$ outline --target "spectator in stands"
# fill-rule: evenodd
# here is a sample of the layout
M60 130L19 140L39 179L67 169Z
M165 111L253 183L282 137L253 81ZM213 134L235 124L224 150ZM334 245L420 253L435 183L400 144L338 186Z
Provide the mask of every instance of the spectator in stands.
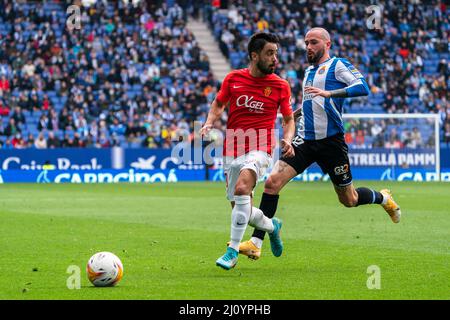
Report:
M48 133L47 146L49 149L52 148L59 148L60 146L60 142L58 138L55 135L53 131L49 131Z
M362 130L357 130L355 140L356 147L364 147L365 139L364 131Z
M48 129L49 125L49 120L46 113L43 113L39 118L39 120L37 126L38 131L42 131L43 130Z
M31 96L31 98L28 103L29 107L29 110L32 112L39 112L41 108L42 105L40 101L39 100L38 96L36 93L32 93Z
M8 137L5 141L5 142L2 146L3 149L12 149L15 147L12 144L10 139Z
M434 91L436 92L438 97L443 97L447 95L447 84L445 80L445 76L443 75L440 76L433 79L435 80L433 81L431 86Z
M415 148L419 148L423 146L422 134L421 133L417 127L414 127L412 132L411 135L412 147Z
M20 132L16 133L11 141L12 147L18 149L22 149L26 147L27 147L27 145L22 136ZM35 138L33 137L32 137L33 139Z
M10 108L6 105L3 103L2 99L0 99L0 116L4 116L5 117L9 116L10 110Z
M267 32L269 28L269 23L263 18L265 17L260 17L256 25L258 31L263 32Z
M14 118L10 118L8 124L5 129L4 131L4 135L8 137L16 136L19 133L21 133L21 131L20 127L17 126Z
M8 97L9 95L10 89L10 85L9 81L6 76L7 75L2 75L0 78L0 97Z
M133 139L141 135L141 129L135 125L134 121L130 120L129 122L128 120L128 124L125 131L125 137L128 139Z
M393 113L395 112L395 108L394 99L393 97L389 92L386 96L385 101L383 105L384 110L388 113Z
M34 144L35 148L40 149L46 149L47 147L47 140L45 138L43 133L41 132L40 132L37 138L34 142Z
M45 93L42 101L40 110L44 110L45 111L49 110L50 106L50 102L47 93L46 95Z
M155 148L159 147L159 145L156 140L155 135L151 130L148 130L146 135L142 142L142 147L147 148Z
M20 106L16 106L14 109L14 111L11 117L16 121L14 122L18 125L24 125L26 122L26 118L23 112L21 107Z
M110 130L110 134L123 135L125 134L126 128L122 123L120 123L118 118L114 117L112 123L109 128Z
M345 142L350 145L355 143L356 139L356 132L354 128L350 128L352 129L346 130L345 137Z
M28 60L26 64L23 66L22 71L25 76L32 77L35 73L36 68L31 59L29 60Z
M20 106L22 110L31 110L31 109L28 97L24 92L20 92L19 97L18 106Z
M442 75L447 79L448 79L449 71L448 64L446 60L445 59L441 59L439 63L437 68L437 72L441 75Z
M390 148L395 149L402 148L402 144L400 140L399 139L394 137L395 136L391 136L389 140L384 145L385 148Z
M99 148L108 148L112 145L111 144L109 140L104 133L101 133L99 137L97 144L96 142L96 147Z
M48 112L49 116L48 129L51 130L59 130L59 120L57 112L52 108L50 108L49 113Z
M76 128L76 132L77 132L81 139L83 139L88 136L89 132L89 128L88 123L83 113L81 111L77 116L77 117L74 121L74 127Z
M370 133L372 137L376 137L380 135L383 131L383 127L380 122L371 120L369 124L370 129Z
M410 53L409 49L406 43L407 42L403 42L401 45L400 49L399 50L399 55L404 59L402 60L406 60L408 57Z

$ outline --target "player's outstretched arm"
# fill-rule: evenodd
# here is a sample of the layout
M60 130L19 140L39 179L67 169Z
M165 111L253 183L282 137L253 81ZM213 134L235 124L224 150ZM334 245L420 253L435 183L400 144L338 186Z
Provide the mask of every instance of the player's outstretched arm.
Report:
M370 92L369 87L364 77L348 60L344 59L340 59L336 64L335 72L334 75L336 80L342 83L345 87L333 90L328 91L317 88L311 87L305 87L304 92L313 95L313 97L317 96L321 96L327 98L333 97L334 98L342 98L363 96L367 96Z
M309 86L304 89L305 93L312 94L313 97L320 96L327 98L333 97L338 98L356 97L361 96L367 96L369 93L369 89L367 84L363 78L358 81L360 82L344 88L329 91Z
M283 116L284 127L283 128L283 137L281 141L281 148L283 156L288 157L293 157L295 154L294 150L291 143L295 133L295 124L294 115L292 114L287 116Z
M366 96L369 95L370 91L369 87L365 79L361 78L356 84L349 86L345 88L348 97Z
M302 108L300 108L296 110L293 112L294 119L294 123L295 122L302 116Z
M211 105L206 122L205 123L201 129L200 132L201 135L205 135L213 128L213 124L218 120L219 120L226 106L227 105L222 103L216 99L215 98Z

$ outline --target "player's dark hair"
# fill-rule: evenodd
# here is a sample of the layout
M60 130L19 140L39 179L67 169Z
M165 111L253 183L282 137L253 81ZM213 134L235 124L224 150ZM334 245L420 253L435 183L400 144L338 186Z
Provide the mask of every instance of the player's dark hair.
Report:
M259 54L267 43L274 43L278 45L280 41L277 35L270 33L260 32L262 33L257 33L251 36L251 37L248 43L248 55L251 62L251 52L255 52Z

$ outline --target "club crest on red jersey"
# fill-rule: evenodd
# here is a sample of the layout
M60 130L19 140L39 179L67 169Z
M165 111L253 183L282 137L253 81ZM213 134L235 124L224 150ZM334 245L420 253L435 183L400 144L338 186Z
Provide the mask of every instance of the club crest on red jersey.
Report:
M264 94L266 97L271 96L269 95L273 92L272 91L271 87L266 87L264 90Z

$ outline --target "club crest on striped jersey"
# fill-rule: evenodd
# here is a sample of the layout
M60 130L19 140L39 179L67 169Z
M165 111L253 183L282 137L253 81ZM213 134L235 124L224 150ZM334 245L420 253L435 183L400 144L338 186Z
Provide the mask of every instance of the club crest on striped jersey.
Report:
M326 68L326 66L322 66L318 71L318 74L323 74L325 72Z
M264 91L264 95L267 97L270 96L271 92L272 94L272 90L271 87L267 86L269 87L265 87Z

